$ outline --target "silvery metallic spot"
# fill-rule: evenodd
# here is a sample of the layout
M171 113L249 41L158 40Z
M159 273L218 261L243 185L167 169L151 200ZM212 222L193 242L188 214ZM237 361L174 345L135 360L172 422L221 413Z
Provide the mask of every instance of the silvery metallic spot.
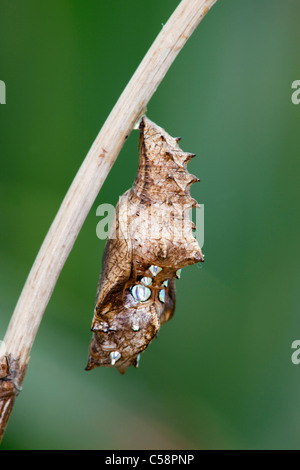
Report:
M140 360L140 356L142 355L138 354L136 358L136 368L140 367L139 366Z
M143 302L148 300L151 296L151 289L147 287L140 285L134 285L131 290L133 298L139 302Z
M155 277L158 273L162 271L162 268L159 267L154 265L151 265L149 269L149 270L152 274Z
M121 355L118 351L114 351L110 353L110 359L112 367L116 362L120 359Z
M139 324L135 323L132 325L132 330L135 331L139 331L140 327L139 329Z
M165 290L163 289L159 291L159 300L163 303L165 303Z
M145 285L146 286L148 286L152 284L152 278L148 277L144 277L141 279L141 283Z
M176 276L179 280L181 276L182 269L178 269L176 272Z
M162 286L167 287L169 282L168 280L167 280L163 282Z

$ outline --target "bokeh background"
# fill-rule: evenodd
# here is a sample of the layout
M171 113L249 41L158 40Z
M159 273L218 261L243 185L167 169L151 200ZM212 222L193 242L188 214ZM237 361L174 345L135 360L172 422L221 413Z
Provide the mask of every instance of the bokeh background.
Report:
M229 0L217 2L180 54L148 106L148 116L175 136L182 135L182 148L198 155L189 165L190 171L200 177L201 183L192 188L192 195L205 206L205 265L186 268L177 284L177 307L174 319L162 328L159 337L142 356L139 369L132 368L122 377L114 368L85 371L96 288L104 245L96 236L96 207L103 202L114 204L134 180L138 158L138 132L134 131L126 143L87 219L63 270L45 314L32 351L29 369L3 441L4 449L299 449L300 431L300 367L291 363L292 341L300 339L299 276L299 191L300 107L291 103L292 81L300 79L299 42L300 1L296 0ZM105 119L145 53L179 1L101 0L0 0L0 77L7 85L7 105L0 105L0 311L0 338L4 338L5 331L24 282L44 237L75 174Z

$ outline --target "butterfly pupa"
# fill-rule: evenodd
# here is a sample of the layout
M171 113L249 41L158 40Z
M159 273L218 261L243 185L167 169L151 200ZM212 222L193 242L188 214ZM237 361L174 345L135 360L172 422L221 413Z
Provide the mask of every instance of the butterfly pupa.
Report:
M175 308L175 281L181 269L189 265L204 261L200 247L192 232L194 225L189 218L190 209L199 205L190 195L190 186L199 179L187 171L187 164L194 155L181 150L179 146L180 139L171 137L165 130L150 121L147 117L143 117L140 123L139 164L133 187L121 196L115 212L115 219L104 251L101 274L98 286L92 328L93 334L89 350L89 357L86 371L99 366L116 367L123 374L130 365L138 366L139 356L156 336L162 324L166 323L173 316Z

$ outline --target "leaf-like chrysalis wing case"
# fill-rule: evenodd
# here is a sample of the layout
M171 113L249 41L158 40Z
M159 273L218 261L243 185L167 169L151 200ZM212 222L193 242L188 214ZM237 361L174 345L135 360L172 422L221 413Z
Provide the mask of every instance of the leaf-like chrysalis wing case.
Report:
M180 271L183 267L204 261L201 250L192 233L194 225L189 218L190 209L199 205L190 195L190 186L199 179L187 172L186 165L194 155L182 151L179 146L180 138L172 138L166 131L144 116L140 123L139 164L136 178L132 188L121 197L115 211L116 216L104 251L101 276L99 282L92 326L93 335L90 346L87 371L99 366L114 366L123 374L130 365L137 367L140 353L144 351L158 332L161 325L171 318L175 309L175 279L180 276Z

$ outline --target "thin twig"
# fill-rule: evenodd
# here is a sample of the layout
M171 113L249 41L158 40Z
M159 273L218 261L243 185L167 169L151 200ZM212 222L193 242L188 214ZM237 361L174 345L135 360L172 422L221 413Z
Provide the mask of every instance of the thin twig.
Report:
M45 239L29 274L11 320L5 337L6 355L2 360L0 374L0 442L8 421L15 400L24 378L32 345L45 310L60 273L91 207L127 137L178 54L201 20L217 0L183 0L163 28L128 84L103 126L87 155L62 203Z

